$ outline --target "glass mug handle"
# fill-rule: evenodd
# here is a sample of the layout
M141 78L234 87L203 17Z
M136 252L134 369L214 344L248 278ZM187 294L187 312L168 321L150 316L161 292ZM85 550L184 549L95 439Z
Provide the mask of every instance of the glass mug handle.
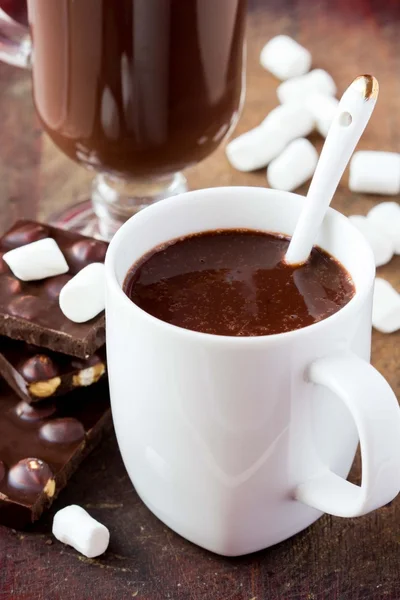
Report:
M342 517L354 517L363 515L390 502L400 491L400 411L396 397L386 380L370 364L350 352L348 355L332 356L316 360L308 369L308 382L324 386L337 395L339 399L345 403L354 420L359 436L362 461L362 486L355 485L332 472L327 468L309 480L299 485L295 491L296 499L323 512ZM338 439L341 431L337 431Z
M23 68L30 68L31 62L32 47L29 29L25 26L20 24L7 15L5 11L0 8L0 60L12 65Z

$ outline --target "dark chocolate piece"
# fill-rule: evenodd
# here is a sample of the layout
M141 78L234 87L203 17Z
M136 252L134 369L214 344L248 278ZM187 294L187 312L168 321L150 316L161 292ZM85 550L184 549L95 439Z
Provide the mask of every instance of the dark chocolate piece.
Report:
M98 381L106 372L105 348L103 347L88 359L82 359L54 352L8 338L0 335L0 373L8 383L22 399L29 403L63 395L78 387L87 387Z
M67 281L84 267L93 262L103 262L108 245L107 243L47 225L23 220L17 222L0 240L0 334L63 353L83 358L92 355L105 342L104 312L85 323L74 323L64 316L59 307L58 299L60 291ZM54 238L64 255L70 269L68 273L38 281L23 282L14 277L2 257L4 252L46 237Z
M98 383L89 390L78 390L54 402L44 402L37 407L33 407L22 402L6 384L4 380L0 380L0 524L19 529L38 519L44 510L49 507L83 459L100 439L102 432L110 420L110 409L107 381Z

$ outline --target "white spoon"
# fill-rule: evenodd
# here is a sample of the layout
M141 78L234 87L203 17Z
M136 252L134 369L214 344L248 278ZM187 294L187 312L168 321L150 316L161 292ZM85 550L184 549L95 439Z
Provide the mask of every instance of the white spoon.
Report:
M355 79L342 96L322 150L317 167L310 186L305 204L298 221L285 257L285 262L289 264L300 264L307 261L318 233L320 227L346 166L369 120L377 100L379 89L378 81L372 75L361 75Z

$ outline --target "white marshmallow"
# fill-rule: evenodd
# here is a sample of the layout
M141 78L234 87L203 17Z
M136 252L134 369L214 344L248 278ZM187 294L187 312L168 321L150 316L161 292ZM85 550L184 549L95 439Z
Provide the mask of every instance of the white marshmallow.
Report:
M289 80L285 81L278 86L277 91L278 99L282 104L292 102L296 103L303 102L313 93L318 92L327 95L335 96L337 89L332 77L324 70L320 69L315 69L307 74L300 77L296 77Z
M330 127L338 109L339 101L333 96L323 94L319 92L314 92L305 100L305 105L312 115L314 119L317 131L326 139Z
M88 321L105 309L105 268L103 263L91 263L78 272L71 280L69 280L61 290L59 297L59 302L60 308L64 315L73 322L80 323Z
M369 212L367 216L368 220L390 238L394 246L394 250L396 254L400 254L400 205L396 202L383 202L373 207Z
M372 323L374 328L383 333L392 333L400 329L400 296L396 290L391 285L388 281L380 278L376 278L375 281L373 300Z
M372 151L357 151L352 158L350 164L349 189L354 192L378 194L397 195L400 191L400 154L392 152Z
M102 524L93 518L81 507L77 505L70 505L58 511L54 517L52 531L54 536L60 541L75 548L77 551L89 558L99 556L105 552L109 544L110 535L108 529Z
M311 53L292 38L286 35L278 35L270 40L263 48L260 55L260 62L263 67L268 70L279 79L284 80L294 77L303 75L309 71L312 60Z
M267 177L270 187L280 190L291 191L299 187L309 179L311 178L315 170L318 160L318 154L313 145L306 138L301 138L292 141L282 153L282 154L270 163L267 172Z
M364 236L372 248L375 259L375 265L378 267L387 263L392 259L394 252L394 247L392 242L389 237L382 233L380 229L373 225L370 220L363 216L359 215L355 215L348 217L352 223Z
M314 130L314 118L310 111L305 106L294 104L282 104L273 109L261 123L261 127L279 130L282 136L286 138L288 142L299 137L306 137Z
M264 167L273 159L280 154L287 144L287 140L277 129L264 126L260 126L249 131L238 137L229 143L226 148L226 154L231 165L240 171L246 172L258 169Z
M50 238L45 238L14 249L7 252L3 255L3 259L17 278L23 281L34 281L66 273L69 269L68 265L59 247L54 239Z

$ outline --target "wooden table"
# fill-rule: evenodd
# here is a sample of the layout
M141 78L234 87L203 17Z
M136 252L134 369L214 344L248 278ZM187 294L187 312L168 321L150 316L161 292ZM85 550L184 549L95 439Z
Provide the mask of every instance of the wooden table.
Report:
M22 534L0 527L0 600L121 600L132 598L147 600L349 600L399 600L400 593L400 499L368 516L347 520L326 516L307 530L292 539L257 554L237 559L227 559L215 556L185 541L164 526L140 502L129 481L121 461L114 437L110 436L88 459L48 514L28 533ZM381 94L376 111L360 145L369 149L399 150L400 132L400 4L398 0L250 0L248 51L247 101L237 134L256 125L276 104L276 81L258 65L258 56L263 44L273 35L284 32L292 35L312 51L315 65L331 72L341 92L358 73L371 72L380 80ZM31 86L28 73L0 64L0 231L18 216L46 216L55 209L68 205L89 186L89 175L61 155L41 132L31 104ZM89 560L51 539L51 516L54 511L69 503L77 503L86 507L111 529L111 546L104 558ZM221 149L202 164L190 170L188 176L192 188L237 184L266 185L264 172L241 174L230 168ZM372 361L400 394L400 333L385 337L374 332ZM354 195L348 192L346 175L333 203L335 207L347 214L365 213L379 198ZM379 272L400 289L400 257L396 258ZM357 460L350 477L356 481L361 470Z

